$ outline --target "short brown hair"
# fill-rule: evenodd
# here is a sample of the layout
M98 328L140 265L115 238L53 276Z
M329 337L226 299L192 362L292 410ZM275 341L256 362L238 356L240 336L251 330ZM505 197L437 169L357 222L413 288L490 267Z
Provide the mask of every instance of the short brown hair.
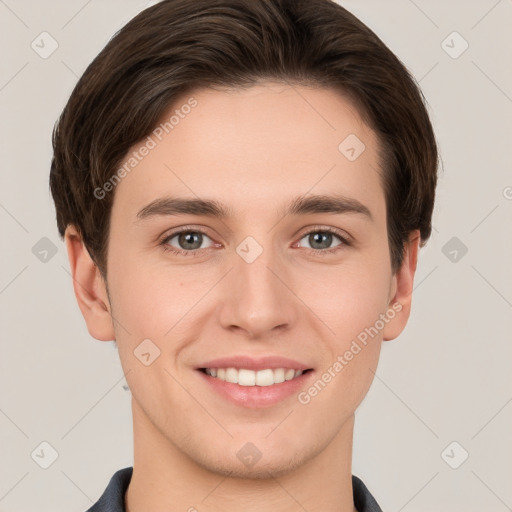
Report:
M247 87L263 80L335 88L352 100L362 118L378 135L386 201L389 244L393 271L400 267L403 255L403 245L411 231L419 228L422 246L430 236L437 177L438 157L436 141L420 88L402 63L370 29L340 5L330 0L164 0L137 15L116 34L88 67L76 85L53 131L53 156L50 175L50 187L55 203L58 229L62 238L69 223L75 225L96 265L105 277L113 192L98 200L94 194L114 173L131 147L149 135L177 97L195 89L213 86Z

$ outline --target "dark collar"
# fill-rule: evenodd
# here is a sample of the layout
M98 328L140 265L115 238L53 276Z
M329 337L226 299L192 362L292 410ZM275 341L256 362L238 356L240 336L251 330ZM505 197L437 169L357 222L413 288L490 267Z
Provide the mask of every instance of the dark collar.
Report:
M104 492L100 498L87 512L125 512L124 500L124 496L132 477L133 467L127 467L117 471L112 477ZM352 480L355 506L358 512L382 512L382 510L361 479L352 474Z

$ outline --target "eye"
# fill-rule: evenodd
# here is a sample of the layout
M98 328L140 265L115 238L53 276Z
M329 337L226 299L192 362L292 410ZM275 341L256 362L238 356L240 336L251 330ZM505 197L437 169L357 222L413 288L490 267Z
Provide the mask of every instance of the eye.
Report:
M341 246L346 246L350 245L349 241L336 230L329 228L324 229L316 229L308 232L302 237L299 243L306 240L312 250L324 253L334 252L341 249ZM339 241L333 246L332 244L337 240Z
M177 255L190 256L195 256L200 254L205 250L212 247L222 247L222 245L216 243L203 231L196 228L184 227L179 230L164 236L160 243L164 250ZM309 249L316 253L323 255L335 252L351 245L348 237L341 232L332 228L317 228L304 234L298 243L299 245L305 240L309 245ZM337 241L336 245L331 245ZM298 246L296 243L294 247Z
M165 250L177 254L191 256L195 255L199 251L211 247L211 245L204 246L205 240L213 242L210 237L200 230L187 228L167 235L160 243Z

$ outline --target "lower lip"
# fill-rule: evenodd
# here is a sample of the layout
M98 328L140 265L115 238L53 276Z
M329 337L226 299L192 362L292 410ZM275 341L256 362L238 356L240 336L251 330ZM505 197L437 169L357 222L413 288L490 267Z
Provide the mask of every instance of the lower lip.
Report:
M288 381L268 386L242 386L238 384L230 383L211 376L199 370L196 370L200 375L211 388L229 401L239 406L251 408L259 408L268 407L279 403L304 388L306 382L314 372L311 370L303 374Z

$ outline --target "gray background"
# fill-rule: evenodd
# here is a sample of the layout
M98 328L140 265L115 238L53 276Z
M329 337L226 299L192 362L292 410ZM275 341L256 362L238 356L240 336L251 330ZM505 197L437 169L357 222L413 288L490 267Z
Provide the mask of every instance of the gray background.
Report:
M352 472L362 478L385 511L512 511L512 382L511 375L512 281L512 176L510 162L512 98L511 48L512 0L433 1L419 0L349 0L339 2L370 26L399 57L420 82L429 105L443 160L432 238L420 255L411 320L400 339L384 344L380 364L372 388L357 412ZM74 297L64 244L58 237L48 185L52 128L79 76L116 31L149 3L141 0L0 0L0 79L1 151L0 218L2 234L0 301L2 331L0 365L0 511L83 511L99 498L114 471L133 463L130 396L113 342L100 342L90 338ZM39 54L50 50L52 41L41 33L47 31L59 46L47 59ZM59 455L52 464L52 449Z

